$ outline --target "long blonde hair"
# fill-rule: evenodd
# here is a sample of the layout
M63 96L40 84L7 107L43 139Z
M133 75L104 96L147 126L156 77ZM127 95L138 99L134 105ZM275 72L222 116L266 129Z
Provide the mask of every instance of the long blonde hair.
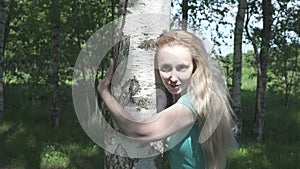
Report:
M232 118L233 114L230 105L228 92L222 71L213 61L209 56L205 48L201 39L191 33L181 30L172 30L160 36L157 42L157 48L158 50L167 45L169 46L178 45L184 46L190 50L193 60L194 69L188 90L191 96L191 101L198 114L198 120L200 136L199 140L205 157L206 169L222 169L226 167L226 156L230 147L236 146L236 143L234 135L232 131L232 125L233 121Z

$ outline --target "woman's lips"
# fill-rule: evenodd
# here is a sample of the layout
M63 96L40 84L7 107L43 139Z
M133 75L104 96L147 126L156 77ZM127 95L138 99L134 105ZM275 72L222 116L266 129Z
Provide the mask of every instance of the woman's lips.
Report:
M178 84L169 84L170 87L176 89L178 89L180 85Z

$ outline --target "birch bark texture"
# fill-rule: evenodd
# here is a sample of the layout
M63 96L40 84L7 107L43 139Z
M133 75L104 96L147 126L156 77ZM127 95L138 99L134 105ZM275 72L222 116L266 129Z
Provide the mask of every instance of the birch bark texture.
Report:
M158 36L169 29L169 17L171 4L171 0L123 0L120 4L123 19L119 26L120 31L123 36L123 40L119 48L117 56L114 56L117 61L117 66L112 80L111 91L115 98L123 105L125 110L131 114L138 122L150 117L158 112L166 106L166 99L162 91L157 87L155 73L155 66L154 62L155 56L155 42ZM145 158L141 158L131 157L128 147L125 149L126 144L117 136L112 135L108 129L105 135L105 142L106 146L114 148L118 155L106 152L105 156L105 168L110 169L122 168L123 169L136 168L151 169L162 168L162 158L160 154L163 150L163 146L162 141L151 143L151 146L137 143L136 147L140 147L141 152L149 152L149 157ZM152 157L153 151L157 151L157 155ZM115 124L113 128L118 128ZM148 155L140 155L142 157Z
M254 135L256 140L261 142L263 139L263 133L265 117L266 107L266 96L267 74L269 58L270 43L271 39L271 34L273 19L272 15L273 13L273 7L271 1L272 0L263 0L262 2L263 16L263 22L262 37L261 50L257 60L258 74L257 79L256 100L256 107L254 120Z
M237 116L238 119L235 120L237 125L235 127L235 132L238 136L242 133L243 119L242 107L241 100L241 88L242 68L242 39L244 24L245 16L247 5L247 1L245 0L240 0L239 3L238 8L238 12L236 18L235 28L234 37L234 49L233 64L232 87L233 110Z

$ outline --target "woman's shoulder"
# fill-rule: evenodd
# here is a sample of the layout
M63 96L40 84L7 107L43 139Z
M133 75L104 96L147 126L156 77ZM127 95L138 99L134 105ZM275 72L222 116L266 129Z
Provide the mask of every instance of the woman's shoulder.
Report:
M196 115L198 115L198 114L192 103L191 98L191 94L189 93L182 95L177 102L177 103L182 104L186 106Z

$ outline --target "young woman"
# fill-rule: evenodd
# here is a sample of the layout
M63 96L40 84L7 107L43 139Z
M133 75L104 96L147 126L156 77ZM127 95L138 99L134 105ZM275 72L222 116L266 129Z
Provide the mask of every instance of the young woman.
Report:
M225 168L226 162L226 154L230 147L234 146L236 142L231 128L232 120L232 112L229 104L227 89L221 71L213 62L206 51L202 42L199 38L192 34L182 30L172 30L160 36L157 42L156 63L162 81L166 89L173 97L173 104L169 107L160 112L158 117L154 117L141 123L134 122L124 117L125 110L123 108L110 93L108 88L111 83L113 62L111 59L111 65L106 75L99 84L98 91L104 102L110 110L122 131L128 136L134 137L146 141L151 141L165 139L167 144L172 144L175 139L176 145L167 152L169 163L172 169L178 168L185 169L221 169ZM187 135L181 140L177 142L176 134L185 130L188 129Z

